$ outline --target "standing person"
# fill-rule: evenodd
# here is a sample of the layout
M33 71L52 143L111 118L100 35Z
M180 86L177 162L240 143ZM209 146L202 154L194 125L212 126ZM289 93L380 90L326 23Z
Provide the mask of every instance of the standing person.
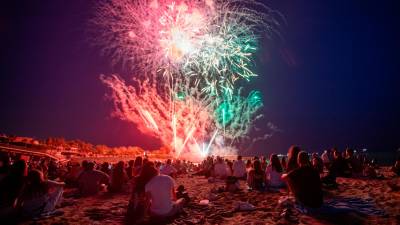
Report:
M19 205L23 216L30 218L48 214L54 213L56 205L60 203L63 191L64 183L49 180L45 180L42 171L34 169L28 173L27 180L26 184L18 201L18 207Z
M176 200L176 195L174 186L174 180L170 176L157 174L159 173L156 169L157 173L145 186L145 190L147 198L150 202L150 206L149 210L151 216L156 217L169 217L173 216L182 211L184 200L183 198Z
M94 170L94 166L96 165L92 162L88 162L86 170L81 173L78 179L78 183L79 189L81 195L84 196L96 195L100 190L101 184L105 184L108 185L110 180L109 176L105 173L99 170Z
M160 171L161 174L169 176L174 177L176 176L178 171L172 164L171 158L170 160L169 158L164 166L161 166Z
M286 171L288 173L293 170L299 167L297 163L297 160L298 154L301 150L300 147L292 145L289 149L288 152L288 161Z
M307 152L302 151L298 154L297 163L299 166L298 168L294 169L287 174L283 174L282 178L286 180L288 184L290 191L295 195L296 201L307 207L313 208L317 208L321 207L323 203L323 199L322 188L320 177L317 171L311 167L311 166Z
M255 160L254 163L254 167L253 169L249 171L247 179L247 181L249 188L257 190L262 191L265 189L265 172L262 170L261 163L259 160Z
M242 157L240 154L237 158L237 159L233 164L233 176L238 177L236 178L241 179L245 178L246 174L246 166L244 162L242 161Z
M280 188L285 186L285 184L281 177L283 172L283 170L281 164L277 155L275 154L271 154L270 159L270 165L267 167L266 172L266 182L269 187L274 188Z

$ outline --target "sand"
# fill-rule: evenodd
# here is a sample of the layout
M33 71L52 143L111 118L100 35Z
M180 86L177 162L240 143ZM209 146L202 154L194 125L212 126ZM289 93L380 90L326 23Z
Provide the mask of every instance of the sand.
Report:
M332 224L332 221L323 220L300 214L294 216L298 221L290 221L280 216L282 209L278 204L278 200L282 197L287 195L287 191L271 192L260 193L255 191L250 192L245 189L244 182L240 183L243 190L237 193L222 192L210 197L210 190L224 185L221 183L209 183L208 180L202 177L185 175L176 179L176 184L183 184L186 188L192 200L185 209L185 213L170 221L159 222L157 223L176 224L233 224L237 225L254 224ZM325 194L325 199L345 197L356 197L360 199L370 200L375 204L377 209L384 210L385 215L364 217L346 218L346 222L340 222L340 224L400 224L400 178L394 177L384 168L381 172L388 178L381 180L374 180L347 178L338 178L339 188L335 190L328 190ZM24 224L79 224L83 225L94 224L122 224L130 193L116 194L103 193L98 196L80 199L66 198L60 209L64 211L63 215L32 221L25 222ZM243 212L235 211L235 204L239 201L248 202L254 205L256 209L250 212ZM199 201L212 197L209 205L200 205ZM154 224L154 221L148 221L147 224ZM68 195L68 189L65 194Z

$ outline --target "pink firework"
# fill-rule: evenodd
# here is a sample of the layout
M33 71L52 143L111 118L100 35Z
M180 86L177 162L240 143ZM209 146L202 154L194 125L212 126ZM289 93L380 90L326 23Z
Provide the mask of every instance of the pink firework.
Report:
M126 65L133 66L149 73L154 74L161 67L166 67L164 65L175 66L181 62L184 56L194 51L199 47L201 38L208 26L210 15L213 11L213 3L210 1L182 1L160 0L138 0L134 1L128 0L112 0L103 2L98 5L96 18L90 22L94 25L94 43L102 45L104 53L112 55L114 64L121 62Z
M202 143L208 140L215 126L212 114L207 106L205 101L199 101L188 95L190 93L183 92L178 96L171 98L160 93L159 89L148 80L144 82L137 81L135 86L128 85L116 75L109 77L101 76L101 80L112 89L112 96L115 106L115 116L134 123L141 132L159 138L165 146L171 146L176 157L183 155L202 155L206 149L200 147L199 143Z

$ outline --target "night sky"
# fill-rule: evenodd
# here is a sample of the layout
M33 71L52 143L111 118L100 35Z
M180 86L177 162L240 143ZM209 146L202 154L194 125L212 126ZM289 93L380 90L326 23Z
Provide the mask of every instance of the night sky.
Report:
M280 28L283 39L263 42L255 70L261 76L246 84L263 92L265 100L264 119L256 125L267 132L267 121L274 124L281 130L267 140L256 143L249 153L286 152L290 144L297 144L311 151L319 151L332 146L343 147L366 148L378 151L393 151L400 147L400 56L400 13L396 1L302 0L277 0L266 1L268 5L284 14L288 23ZM149 149L158 148L157 141L140 134L132 124L110 117L113 105L103 97L108 90L99 80L99 74L123 73L120 68L111 66L108 56L101 56L98 49L90 45L85 32L95 1L83 0L56 0L26 1L12 0L0 2L0 102L0 133L43 138L50 136L64 137L68 139L80 139L97 144L106 144L111 146L136 145Z

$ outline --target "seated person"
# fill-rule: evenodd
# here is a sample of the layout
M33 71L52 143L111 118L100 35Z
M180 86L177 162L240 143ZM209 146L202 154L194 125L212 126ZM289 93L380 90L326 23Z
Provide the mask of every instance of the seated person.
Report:
M277 155L275 154L271 154L270 159L270 164L266 169L266 182L269 187L274 188L280 188L285 186L285 183L281 178L283 170L279 159Z
M354 156L354 151L352 150L353 149L347 148L345 152L346 152L346 159L351 168L352 172L352 173L357 174L361 174L363 170L363 167L361 161Z
M321 156L321 158L323 162L325 168L328 169L330 168L331 160L332 162L331 157L331 150L329 149L327 150L325 150Z
M79 191L82 196L85 196L96 195L99 191L102 183L108 185L110 180L109 176L105 173L101 171L97 170L93 170L95 165L93 162L89 162L86 167L86 171L85 169L80 175L78 179L78 181Z
M244 162L242 160L242 156L238 155L236 162L235 160L232 167L233 172L233 176L234 176L240 179L243 178L247 177L246 176L247 171L246 170L246 166Z
M333 156L334 154L334 159L329 169L328 170L328 174L325 176L321 178L322 182L326 187L333 188L337 188L338 183L337 185L336 178L339 177L350 177L351 175L351 170L348 164L347 159L346 161L338 151L334 151Z
M128 181L128 176L126 173L125 167L125 163L123 161L119 161L115 166L112 171L111 174L111 183L109 187L109 191L112 192L119 192L123 191L124 188Z
M60 202L62 195L63 191L64 183L49 180L45 180L42 172L38 170L34 169L28 173L26 185L23 190L17 204L21 210L23 217L36 217L44 214L48 214L54 212L56 205Z
M224 160L220 157L219 158L218 156L217 161L214 166L214 175L217 179L218 178L224 179L229 176L229 169L227 165Z
M153 177L157 176L158 172L153 163L149 162L141 166L140 173L136 176L133 177L133 183L132 181L133 187L131 197L129 201L128 207L127 211L125 224L134 224L138 223L144 218L146 211L148 203L146 199L145 186Z
M161 165L160 172L161 174L173 177L175 177L178 171L177 170L172 164L171 159L168 159L166 163L166 165L162 166Z
M179 199L183 198L184 199L186 203L190 201L190 198L183 185L179 185L176 192L176 198Z
M261 163L259 160L255 160L253 166L254 168L249 171L247 179L247 182L250 189L254 189L256 190L263 191L265 188L265 172L262 170Z
M393 172L398 176L400 176L400 156L399 156L396 161L394 166L391 168L392 172Z
M16 217L12 214L16 213L14 206L15 202L22 190L26 181L27 169L27 165L25 160L17 160L12 165L8 174L4 177L0 183L0 218L5 219L13 219Z
M321 182L319 174L316 170L311 167L307 152L301 151L298 155L297 162L299 167L286 174L281 177L286 180L288 184L289 189L293 194L297 202L302 204L304 206L312 208L318 208L322 206L323 202L323 198L322 191Z
M175 215L182 211L184 200L183 198L176 200L176 195L174 185L174 180L170 176L158 174L152 178L145 186L145 190L146 196L150 203L149 211L151 216L156 217L170 217Z
M312 167L317 170L320 174L323 173L324 166L323 161L318 155L317 153L313 153L312 156Z

